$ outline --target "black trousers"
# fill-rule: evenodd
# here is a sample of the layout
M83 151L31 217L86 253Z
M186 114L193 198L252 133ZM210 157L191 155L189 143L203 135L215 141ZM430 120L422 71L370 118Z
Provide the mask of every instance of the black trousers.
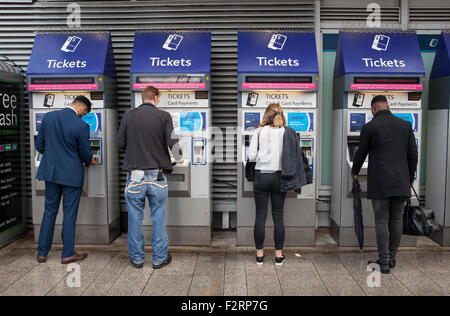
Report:
M403 229L403 214L406 201L406 198L392 197L393 198L381 199L376 199L372 200L375 217L375 226L378 252L380 262L384 264L388 264L390 260L395 260L398 249L400 245Z
M256 249L260 250L264 248L265 232L265 226L268 209L268 201L270 195L272 207L272 214L274 225L274 230L275 250L282 250L284 246L285 231L284 226L284 204L286 193L280 191L281 179L281 172L271 173L261 173L260 171L256 170L254 182L254 194L256 209L256 214L254 230L254 236Z

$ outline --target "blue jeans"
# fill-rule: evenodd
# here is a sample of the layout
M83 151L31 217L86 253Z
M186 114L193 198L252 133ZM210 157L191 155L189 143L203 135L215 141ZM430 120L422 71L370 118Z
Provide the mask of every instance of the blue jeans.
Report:
M63 245L62 258L67 258L74 255L75 233L76 223L80 198L82 192L82 188L66 186L50 182L45 182L45 209L41 225L38 246L38 254L41 256L47 256L51 248L53 240L55 224L59 209L61 200L63 197L63 211L64 215L63 219L62 236Z
M142 228L145 204L145 198L148 197L151 213L152 223L152 234L153 264L159 264L167 259L168 251L168 239L166 229L165 212L168 196L167 178L164 175L164 181L157 181L158 170L146 170L143 179L139 182L131 181L130 173L128 173L127 185L125 189L125 197L128 209L128 248L131 260L137 264L143 263L145 259L145 254L144 247L145 243Z

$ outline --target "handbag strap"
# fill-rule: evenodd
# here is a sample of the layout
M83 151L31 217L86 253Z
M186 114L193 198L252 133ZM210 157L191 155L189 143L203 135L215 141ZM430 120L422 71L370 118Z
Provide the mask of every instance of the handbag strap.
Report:
M422 203L421 205L419 197L418 195L414 187L414 186L411 185L411 189L412 188L415 195L419 203L419 207L418 208L421 216L423 228L424 232L425 231L426 223L428 220L424 211L423 208Z
M423 206L420 201L419 197L413 185L411 185L411 187L416 197L419 204L419 206Z

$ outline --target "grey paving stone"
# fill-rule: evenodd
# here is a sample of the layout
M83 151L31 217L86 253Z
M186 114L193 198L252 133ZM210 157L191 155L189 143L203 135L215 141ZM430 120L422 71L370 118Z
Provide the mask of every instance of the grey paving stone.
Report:
M246 274L244 269L230 269L226 268L225 274L224 287L224 296L248 296L247 287L247 281Z
M108 293L109 296L140 296L146 285L153 271L151 262L147 258L143 268L139 269L135 268L129 264L127 264L120 275L114 283Z
M6 289L2 294L5 296L44 296L66 276L67 274L65 267L60 264L56 266L46 263L48 264L41 264L37 266L30 272L26 274L20 279Z
M245 272L245 254L241 253L227 253L225 256L225 266L226 270L244 270Z
M447 272L441 273L428 273L427 276L431 278L434 282L440 286L447 295L450 295L450 273L448 270Z
M194 275L191 284L189 292L189 296L224 296L224 280L223 276L219 277L212 275Z
M320 274L321 278L328 290L331 296L365 296L364 292L350 274L343 272L342 274L326 273Z
M187 296L188 294L192 279L192 276L178 276L158 275L152 274L149 281L142 294L142 296Z
M382 274L380 275L381 277L380 287L370 287L367 282L368 278L371 273L367 272L364 274L358 274L353 276L367 296L410 296L414 294L406 288L393 274L386 275Z
M417 270L412 272L396 272L395 269L391 271L402 283L406 287L416 296L441 296L447 294L438 284L434 282L430 276L421 272Z
M170 275L189 276L193 276L194 272L196 266L198 255L197 253L172 253L172 261L169 265L164 267L165 268L155 270L154 273L156 275Z
M311 253L310 256L312 262L317 271L322 275L327 274L339 274L337 275L348 274L348 270L334 253Z
M204 254L199 254L197 262L195 268L194 275L212 276L216 276L218 278L222 278L222 280L224 276L225 262L225 253L206 253Z
M82 271L80 275L81 276L80 285L79 287L74 283L70 273L64 277L61 281L46 294L48 296L81 296L83 293L95 279L98 276L99 272L86 271ZM68 283L69 280L69 285Z
M84 296L103 296L107 294L128 264L129 260L129 257L127 253L119 253L114 256L104 270L99 274L82 294Z
M328 296L330 295L326 287L319 276L316 272L312 273L304 272L297 273L293 272L287 272L289 273L284 273L278 276L282 291L284 296Z

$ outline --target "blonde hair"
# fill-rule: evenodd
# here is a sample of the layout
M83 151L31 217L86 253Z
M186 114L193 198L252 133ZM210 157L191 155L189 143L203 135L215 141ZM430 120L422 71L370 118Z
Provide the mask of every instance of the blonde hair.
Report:
M262 122L259 127L263 127L268 125L272 127L276 127L280 128L282 127L286 127L286 120L281 106L277 103L271 103L266 109L263 118Z

